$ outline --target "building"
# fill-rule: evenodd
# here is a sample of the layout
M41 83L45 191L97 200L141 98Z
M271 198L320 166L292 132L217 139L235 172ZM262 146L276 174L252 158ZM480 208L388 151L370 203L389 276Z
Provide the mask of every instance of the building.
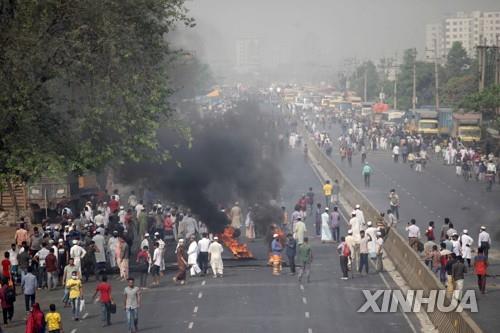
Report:
M261 64L261 47L259 39L255 38L243 38L236 40L236 70L240 72L250 72L260 68Z
M434 62L436 55L440 62L444 62L446 58L445 40L444 29L443 24L426 24L426 39L424 57L425 55L425 61Z
M452 46L454 42L460 42L470 57L476 57L476 46L481 45L496 45L498 36L500 35L500 11L494 12L488 12L475 11L468 13L458 11L455 15L444 18L442 22L433 24L426 24L425 61L434 61L435 55L435 46L437 49L438 58L445 58Z

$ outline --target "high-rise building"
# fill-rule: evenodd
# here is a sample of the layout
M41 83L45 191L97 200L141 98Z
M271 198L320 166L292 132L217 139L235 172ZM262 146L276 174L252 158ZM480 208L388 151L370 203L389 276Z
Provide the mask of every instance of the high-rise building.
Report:
M241 72L247 72L252 71L260 67L261 63L261 47L259 39L255 38L242 38L237 40L236 41L236 69Z
M454 42L460 42L470 57L476 57L476 46L482 44L491 45L495 45L500 34L500 11L496 12L488 12L474 11L470 13L458 12L453 16L447 17L440 23L426 25L426 44L425 60L430 61L434 61L435 55L435 48L437 48L438 57L446 57Z
M444 28L442 24L426 24L426 31L425 56L425 60L432 63L437 56L439 62L443 62L446 58L446 56Z

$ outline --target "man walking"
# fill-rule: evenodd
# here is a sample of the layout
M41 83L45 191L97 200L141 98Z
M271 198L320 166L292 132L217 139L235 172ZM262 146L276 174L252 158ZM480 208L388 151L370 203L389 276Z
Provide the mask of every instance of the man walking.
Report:
M484 252L482 248L478 248L478 254L474 259L474 273L477 277L477 281L479 289L482 294L486 294L486 279L488 263L486 256L484 256Z
M489 249L491 245L491 240L490 236L488 232L486 232L486 228L485 226L481 226L480 231L478 238L478 246L483 249L483 253L486 258L488 258Z
M313 259L312 250L308 242L308 237L305 237L303 243L299 246L298 253L298 258L299 262L302 266L300 269L298 277L298 281L301 282L303 275L305 275L307 283L311 282L310 281L310 274L311 266Z
M83 288L82 283L77 273L79 272L73 271L70 279L66 282L66 286L69 292L69 300L71 304L72 308L72 316L74 321L79 321L80 309L80 302L83 297Z
M141 297L140 288L134 285L134 278L127 278L128 286L124 290L124 308L126 313L128 330L129 333L136 333L138 330L138 310L140 307L141 301Z
M102 282L97 285L95 292L92 298L93 300L99 292L99 302L101 303L102 315L103 327L111 325L111 305L113 302L111 295L111 290L112 290L111 286L107 281L107 276L103 275L101 279Z
M416 226L416 221L415 219L411 219L411 225L409 222L407 228L406 226L406 231L408 231L408 238L410 247L412 247L417 253L418 251L418 247L420 236L420 230L418 226Z
M37 278L33 275L31 266L30 265L27 269L27 273L22 279L21 288L23 289L23 293L25 298L25 306L26 312L30 311L31 307L35 302L37 286Z
M336 205L333 209L333 212L331 213L332 233L332 237L334 242L338 242L340 239L340 215L338 211L338 207Z
M296 251L297 243L292 234L288 232L287 236L286 249L286 256L287 254L290 269L290 273L291 275L295 275L296 271L295 262Z
M372 167L369 165L367 161L366 160L362 169L362 174L364 178L364 183L365 187L370 187L370 178L373 171Z
M209 264L208 255L208 249L210 245L210 241L208 238L208 232L207 234L206 232L202 234L202 240L201 238L198 242L199 253L198 256L199 266L202 272L202 275L206 275L208 268L208 262Z
M324 194L326 207L329 207L331 202L332 188L333 190L332 184L331 186L330 180L326 180L326 181L323 187L323 192Z
M214 237L214 241L209 245L208 250L208 255L214 278L221 277L223 277L223 264L222 257L223 249L222 245L218 242L218 237Z
M341 278L343 280L347 280L348 278L348 261L350 257L350 249L349 245L345 242L345 237L341 237L341 242L338 246L337 249L339 254L340 262L341 269L343 274Z
M398 195L395 190L396 189L391 189L391 190L389 194L389 199L390 209L392 212L396 217L399 221L399 210L400 200Z
M452 269L452 278L455 285L453 296L457 301L460 301L462 297L462 293L465 273L467 273L467 269L461 256L457 256L457 261L453 264Z
M371 237L365 235L365 231L362 230L360 233L360 246L359 244L360 250L360 261L359 268L358 272L361 274L363 270L364 267L367 275L369 273L368 256L368 244L371 240Z

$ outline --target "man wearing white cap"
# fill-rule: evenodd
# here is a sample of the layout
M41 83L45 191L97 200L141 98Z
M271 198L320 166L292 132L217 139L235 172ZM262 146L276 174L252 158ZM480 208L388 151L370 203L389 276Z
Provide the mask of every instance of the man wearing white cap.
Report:
M473 239L468 234L468 230L464 229L462 234L460 237L461 250L462 258L467 261L468 267L469 268L471 268L471 260L472 256L471 252L471 247L473 243Z
M349 260L351 261L351 265L354 270L354 267L357 271L359 268L359 242L355 242L357 241L353 235L353 230L349 229L345 238L345 244L349 247L350 253ZM358 248L357 257L355 257L354 258L356 246Z
M486 232L486 228L485 226L481 226L480 231L478 238L478 246L479 246L483 249L483 253L486 258L488 258L488 253L491 246L491 240L490 236L488 232Z
M271 254L272 252L271 260L273 268L273 275L277 276L280 275L281 271L281 255L283 248L283 246L281 242L277 233L276 233L274 234L273 235L273 240L271 244Z
M365 230L366 228L366 224L363 211L360 209L360 205L358 203L355 207L356 216L359 221L360 225L360 230Z
M298 217L297 220L294 225L293 229L293 233L294 237L297 241L297 245L301 245L304 241L304 238L307 232L306 226L301 217Z
M141 240L140 249L143 249L146 245L149 249L153 248L150 246L149 236L150 237L149 233L145 233L142 242Z
M161 253L162 259L161 257L160 272L162 276L163 276L165 269L165 259L164 261L165 255L165 251L166 245L164 241L160 236L160 234L159 232L155 232L154 236L155 240L155 242L158 242Z
M209 259L210 263L213 273L214 278L221 277L223 276L223 264L222 257L223 249L222 245L218 242L218 238L216 235L213 242L209 245L208 250Z
M119 241L117 235L118 237L118 232L114 230L111 236L108 240L107 247L110 266L113 270L117 265L117 262L116 251L118 244Z
M326 207L324 212L321 216L321 222L322 220L321 229L321 240L323 243L326 242L330 242L332 241L331 226L331 218L329 213L329 209L330 208Z
M81 276L81 260L86 254L86 250L82 247L78 245L78 240L74 240L72 241L73 245L70 250L70 258L74 258L74 265L78 268L78 272L79 272Z
M101 233L102 228L98 228L97 232L96 233L92 239L94 242L97 249L95 252L96 267L96 271L99 273L104 272L106 268L106 264L105 243L105 239L103 235L103 232Z

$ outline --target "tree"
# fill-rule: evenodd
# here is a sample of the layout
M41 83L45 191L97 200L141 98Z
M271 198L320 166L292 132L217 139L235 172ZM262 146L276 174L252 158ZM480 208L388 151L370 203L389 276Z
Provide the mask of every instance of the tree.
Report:
M464 75L470 72L472 61L468 56L466 51L462 46L461 42L454 42L447 56L447 60L446 67L447 77L450 78Z
M472 75L462 75L464 76L452 77L444 84L441 90L441 104L453 107L458 107L462 101L464 97L473 93L477 90L477 79Z
M188 16L182 0L108 0L104 1L84 0L72 1L48 0L44 1L0 1L0 105L0 181L24 181L35 179L48 172L75 172L80 174L87 170L96 170L114 161L137 160L154 155L164 157L166 152L157 152L157 128L161 122L169 122L172 128L176 128L167 99L171 92L168 82L168 62L173 53L166 37L178 22L192 27L195 23Z
M351 81L351 90L354 90L359 96L364 97L364 89L365 75L366 73L367 91L367 100L373 100L378 97L380 81L377 71L376 67L372 61L368 61L360 65L351 76L350 83Z
M482 113L484 118L489 119L493 119L496 115L496 109L500 107L500 85L494 85L487 88L480 92L473 93L465 97L459 106L467 111L473 111Z

